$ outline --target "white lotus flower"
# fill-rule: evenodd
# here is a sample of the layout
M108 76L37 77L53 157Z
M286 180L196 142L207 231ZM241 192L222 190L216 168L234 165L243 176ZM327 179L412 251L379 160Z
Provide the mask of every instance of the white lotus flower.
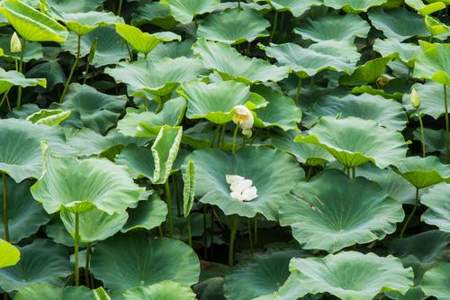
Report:
M22 50L22 44L19 37L18 36L16 32L14 32L10 40L10 52L13 53L20 53Z
M252 113L246 106L242 105L238 105L233 108L233 115L232 119L235 124L241 127L242 131L243 134L247 136L251 136L252 132L251 130L253 127L254 122L254 118Z
M243 177L238 175L226 175L226 181L230 186L230 196L234 199L244 202L251 201L258 197L256 187L253 186L252 180Z

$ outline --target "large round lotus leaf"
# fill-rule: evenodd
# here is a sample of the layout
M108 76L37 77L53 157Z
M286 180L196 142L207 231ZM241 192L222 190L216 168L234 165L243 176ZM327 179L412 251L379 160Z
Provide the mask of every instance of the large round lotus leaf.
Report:
M314 6L318 6L322 5L322 0L268 0L263 0L269 2L276 10L283 11L290 11L294 17L299 17L304 13L309 10Z
M151 149L146 147L139 147L133 144L124 148L121 152L116 158L116 162L117 164L125 166L134 178L140 178L144 177L152 179L154 174L155 166L154 160L152 154Z
M146 93L162 96L169 94L176 88L178 84L192 80L205 73L205 71L200 60L192 58L181 57L174 59L166 58L155 62L153 61L141 60L131 63L119 63L116 68L107 68L104 72L116 79L116 82L122 82L128 85L128 93L135 96L140 95L145 96Z
M227 215L236 214L240 216L251 218L260 213L270 220L278 220L278 206L282 204L285 196L294 185L303 178L303 171L288 154L281 153L281 151L264 148L247 147L238 151L236 155L213 149L193 151L191 158L196 168L196 194L201 197L200 202L216 205ZM230 196L230 186L226 181L226 175L238 175L251 180L256 188L258 197L252 201L244 202L235 199Z
M395 172L390 168L382 169L382 170L371 164L367 164L358 168L355 175L364 177L378 184L389 197L403 204L415 204L415 199L416 189L405 179L400 175Z
M158 1L159 2L141 2L133 8L133 13L131 18L130 23L135 26L140 26L146 24L152 24L165 29L170 29L176 26L177 22L171 14L170 7L166 3L162 3Z
M182 284L172 281L164 281L144 287L139 287L133 288L128 290L123 293L124 300L175 300L173 299L182 300L193 300L197 299L193 291L189 287L181 285Z
M190 39L187 39L180 42L177 41L168 43L160 44L150 53L149 52L148 58L152 60L158 60L162 58L168 57L173 59L179 57L183 56L188 57L193 57L192 46L194 41Z
M374 27L383 32L386 37L400 42L415 36L426 36L430 34L426 27L424 22L423 17L403 7L402 7L390 10L386 10L379 8L371 10L368 14L369 19Z
M78 287L60 287L54 286L50 284L44 283L36 283L20 289L15 296L14 300L77 300L101 300L95 297L94 292L87 288L82 286Z
M364 178L349 179L349 177L337 170L329 170L322 173L311 181L306 183L300 183L296 186L280 208L280 225L285 226L291 226L294 237L302 244L305 249L319 249L331 252L336 252L346 247L356 244L362 244L382 239L396 230L396 223L403 221L404 215L401 203L389 198L379 186Z
M143 229L150 230L159 226L166 220L166 216L168 212L166 203L160 199L160 198L157 194L153 194L149 200L144 201L140 201L137 207L128 211L129 218L127 222L124 226L121 231L126 232Z
M417 111L422 114L425 114L437 119L445 113L444 98L444 89L442 85L433 81L429 81L423 84L417 83L411 87L415 89L421 100L421 104ZM407 109L409 111L416 111L416 109L412 107L410 99L410 94L408 93L403 95L403 104ZM447 89L447 95L450 100L450 89Z
M262 85L255 87L254 91L269 101L266 106L256 110L257 115L256 126L271 127L277 127L285 131L292 129L293 130L297 129L302 117L302 112L293 99L283 95L283 94L268 87Z
M428 224L437 226L441 230L445 232L450 232L450 184L440 184L435 186L430 189L423 195L421 199L421 203L427 206L428 210L423 214L422 214L421 218L424 222Z
M418 56L417 56L413 74L415 78L431 79L441 84L450 85L450 60L448 60L449 55L450 51L450 43L443 43L431 44L423 42L424 43L420 43L422 50Z
M327 41L331 40L338 41L346 41L353 43L356 37L366 38L370 28L369 24L357 15L347 14L349 15L328 14L330 15L324 15L320 17L312 19L308 19L304 25L295 29L294 32L301 35L304 39L308 39L317 42Z
M125 212L109 214L106 213L94 208L79 215L79 236L80 242L89 243L104 240L112 236L121 230L127 221L129 215ZM63 223L66 229L73 238L75 235L75 214L68 211L63 210L60 214Z
M254 10L242 9L234 9L232 10L227 10L221 13L208 16L200 25L197 32L197 36L210 40L231 44L238 44L246 41L251 42L260 37L264 37L270 35L266 29L270 26L270 22L268 21Z
M96 28L81 38L80 52L82 56L88 55L90 51L91 47L94 42L96 43L96 48L95 55L91 63L93 66L99 67L111 64L115 64L120 60L128 57L129 54L127 49L127 45L123 39L117 34L113 26L106 27L102 26ZM77 51L77 41L78 37L75 33L71 33L66 41L62 46L65 51L69 51L75 56Z
M0 145L0 172L5 172L17 182L20 182L27 178L32 177L37 178L41 175L42 156L40 145L41 141L46 140L50 143L62 143L62 138L58 130L44 125L35 125L28 121L13 119L2 119L0 122Z
M193 46L193 50L195 54L201 57L205 66L218 72L225 79L234 79L248 84L252 83L273 81L274 82L280 81L288 76L289 69L286 67L277 67L264 60L255 58L250 58L242 55L235 49L228 45L215 42L210 42L200 38Z
M66 229L59 216L57 214L50 222L50 223L45 226L45 232L47 236L48 237L54 242L58 244L61 244L68 247L74 247L74 239ZM80 247L82 247L86 245L84 243L80 243Z
M366 12L369 8L382 5L389 1L387 0L324 0L324 5L336 9L344 9L344 11L357 13L362 12Z
M190 23L196 15L200 15L206 13L214 11L219 4L220 4L220 0L162 0L161 3L169 5L171 15L179 22L183 24Z
M46 87L46 78L26 78L23 74L13 70L9 71L3 70L5 69L0 68L0 94L7 92L14 86L29 87L33 87L37 86Z
M0 262L0 269L16 265L19 261L21 255L19 250L7 241L0 239L0 251L1 255Z
M361 55L356 51L356 47L347 42L328 41L311 45L308 49L293 43L289 43L277 45L273 44L264 48L267 56L276 59L280 65L288 68L296 73L301 77L308 77L313 76L322 71L327 70L333 70L350 74L353 72Z
M104 1L102 0L83 0L77 1L57 0L47 0L49 7L53 7L56 11L68 13L87 12L96 10L99 6L101 6Z
M341 252L335 255L331 254L323 258L295 258L291 260L290 267L291 272L299 273L297 284L305 288L312 294L327 292L343 300L362 300L373 299L376 295L385 290L397 291L403 294L412 286L413 271L409 268L405 269L399 259L391 256L384 257L380 257L372 253L364 254L353 251Z
M44 42L55 42L62 43L66 40L68 33L66 29L55 20L50 17L19 0L6 0L1 3L0 12L23 38L29 41Z
M425 273L422 281L421 286L423 290L427 296L433 296L440 300L446 300L450 299L450 263L443 262L435 266L431 269Z
M301 256L301 252L296 250L284 250L255 256L246 262L235 267L230 273L225 276L224 287L224 291L225 295L228 300L248 300L277 291L280 286L285 282L289 275L289 263L291 258Z
M102 93L98 91L94 88L87 85L82 85L75 83L70 85L69 91L65 97L64 102L61 106L63 109L72 111L69 121L64 122L79 128L88 127L100 133L104 133L109 129L115 125L120 115L124 110L127 100L126 96L115 96Z
M26 76L30 78L41 78L46 77L47 85L46 83L47 89L51 90L58 84L64 83L65 77L64 71L63 69L56 59L52 60L47 60L41 63L37 64L32 67L26 72ZM26 54L26 49L25 52Z
M380 96L376 96L367 94L355 95L350 94L343 97L332 95L327 95L324 97L319 98L308 112L308 115L313 118L306 124L310 128L320 117L327 116L333 117L338 116L343 118L350 117L357 117L361 119L376 121L380 126L400 131L406 126L407 121L407 117L401 104L395 101L386 99Z
M399 59L403 62L407 64L408 66L412 66L415 58L420 52L420 47L415 44L411 43L403 43L397 40L391 39L387 39L383 40L379 39L376 39L373 47L375 51L379 52L382 56L398 55Z
M186 114L187 118L194 119L205 118L213 123L222 124L226 123L232 120L234 106L243 105L250 100L250 90L248 86L240 82L234 81L222 81L215 83L206 84L200 81L193 81L182 85L178 93L182 95L187 99L188 108Z
M381 127L374 121L350 117L343 119L336 119L332 117L322 117L317 124L309 131L309 135L305 136L298 136L294 139L298 142L307 143L318 145L330 152L340 163L347 167L356 167L371 161L380 168L384 168L397 162L405 157L407 149L403 136L399 133L386 128Z
M48 222L50 218L49 217L42 208L32 197L29 190L31 185L29 181L25 181L20 184L15 183L12 179L7 181L8 189L8 209L9 231L9 235L10 241L16 243L30 236L38 231L40 227ZM0 236L4 236L4 231L3 224L0 224ZM0 185L0 195L3 195L3 185ZM0 215L3 215L3 205L0 209Z
M85 35L100 26L106 26L118 23L123 23L123 18L116 16L113 12L92 11L87 12L62 13L61 18L68 28L70 30L81 36Z
M50 126L56 126L63 122L64 121L70 116L71 112L69 111L65 111L61 109L42 109L30 115L25 119L28 120L35 124L38 124Z
M71 269L68 255L65 248L62 246L54 244L48 240L39 240L33 241L33 243L20 248L21 258L18 264L12 267L4 269L0 269L0 285L2 289L8 292L21 289L35 283L46 283L58 285L63 285L62 279L66 277L71 273Z
M127 136L138 137L155 137L159 132L162 126L166 125L173 126L178 126L182 119L183 119L186 108L186 102L183 97L178 97L165 102L161 112L156 113L149 111L142 111L130 108L128 109L123 119L120 120L118 124L118 131Z
M388 63L396 56L394 55L384 57L376 58L368 61L361 65L350 75L345 74L340 78L340 84L353 86L364 85L375 82L379 77L385 73Z
M411 156L397 161L394 165L397 172L407 180L414 186L419 189L428 187L438 183L445 182L450 183L450 166L442 164L437 157L431 156L424 158L416 156Z
M42 203L44 208L49 214L57 212L63 208L73 212L84 212L94 207L109 214L116 212L120 213L127 208L131 206L135 206L139 200L141 193L145 190L136 185L124 167L117 165L106 159L92 158L81 160L74 158L58 158L51 155L47 155L46 166L43 176L32 186L31 191L34 198L38 201Z
M105 286L113 290L122 291L131 288L150 285L166 280L171 280L187 286L194 284L198 281L200 270L199 260L193 250L181 241L169 239L148 239L144 234L129 234L125 235L118 235L96 246L92 259L92 271L96 278L103 281Z

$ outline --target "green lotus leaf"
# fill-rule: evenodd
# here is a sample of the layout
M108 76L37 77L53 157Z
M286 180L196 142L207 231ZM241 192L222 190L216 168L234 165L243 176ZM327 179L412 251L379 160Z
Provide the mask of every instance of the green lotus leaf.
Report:
M384 4L389 1L387 0L324 0L324 5L336 9L342 9L347 12L355 13L366 12L369 8L379 6Z
M150 52L161 43L181 39L181 37L175 34L167 32L165 33L160 33L150 34L146 32L142 32L139 28L126 24L116 24L115 28L118 34L137 51L146 55Z
M166 58L155 62L153 61L141 60L131 63L119 63L116 68L106 68L105 73L113 77L118 82L122 82L127 84L129 94L136 96L140 95L144 96L148 93L159 96L163 96L171 93L176 88L179 83L190 81L196 78L197 76L206 73L199 59L180 57L175 59Z
M136 287L151 285L166 280L171 280L186 286L190 286L198 281L200 270L199 260L193 250L181 241L169 239L148 239L144 234L128 234L126 235L117 235L99 244L96 248L92 258L92 272L96 277L104 282L105 286L113 290L120 291Z
M177 22L171 14L170 8L167 3L155 2L140 2L134 10L131 20L131 24L135 26L139 26L147 24L151 24L166 29L170 29L176 26Z
M0 12L8 21L20 35L20 36L29 41L42 42L55 42L62 43L66 40L68 33L65 27L64 27L55 20L50 17L19 0L6 0L1 3Z
M192 46L195 41L187 39L180 42L176 41L162 44L161 43L153 50L149 53L148 58L155 61L159 60L166 57L172 58L172 59L184 56L185 57L193 57Z
M49 7L55 8L54 9L59 12L70 13L86 12L93 11L94 11L99 7L101 6L104 1L102 0L82 0L78 1L56 0L47 0Z
M271 26L269 21L268 21L254 10L244 9L234 9L230 10L227 10L221 13L208 16L200 25L197 32L197 36L209 40L216 41L228 44L239 44L247 41L251 42L260 37L265 37L270 35L266 29Z
M200 56L205 66L218 72L219 72L223 79L227 80L234 79L249 84L260 82L266 82L270 81L277 82L287 77L289 70L287 67L279 67L272 65L266 61L261 59L247 57L242 55L235 49L228 45L215 42L210 42L200 38L193 46L194 54Z
M62 84L65 80L65 76L64 71L59 63L55 60L45 61L41 63L37 64L32 67L25 73L28 78L46 78L47 83L46 84L46 89L51 90L58 84Z
M27 180L19 184L16 183L11 179L7 181L8 191L8 203L9 235L10 241L16 243L30 236L38 231L40 227L48 222L50 218L49 217L42 208L32 197L29 190L31 185ZM0 226L0 236L4 236L4 232L3 223ZM0 185L0 195L3 195L3 187ZM0 207L0 214L3 214L3 207Z
M236 215L253 218L258 212L270 220L277 220L278 216L277 210L283 201L285 196L294 185L304 177L303 170L299 168L290 156L279 151L265 148L246 147L238 151L236 155L213 149L198 150L193 152L190 158L196 165L196 195L201 197L200 202L216 205L227 215L238 214ZM258 197L252 201L244 202L235 199L230 196L230 187L226 180L226 175L239 175L251 180L256 188Z
M372 10L367 14L373 26L382 32L389 40L401 42L410 38L418 36L420 37L430 35L424 23L423 17L405 8L401 7L390 10L385 10L381 8L377 8Z
M367 164L358 168L357 172L356 172L358 176L362 176L379 185L388 196L393 199L401 203L406 204L415 204L415 197L416 189L405 179L400 175L391 169L387 168L382 170L371 164Z
M428 224L437 226L441 230L445 232L450 232L450 201L448 201L450 194L450 184L440 184L432 187L431 189L427 190L421 198L420 202L428 207L427 211L423 214L422 214L421 218L424 222Z
M363 86L355 87L351 90L353 94L359 94L366 93L368 94L381 96L388 99L393 99L399 101L401 101L403 94L402 92L394 91L385 91L384 89L376 88L372 86L368 85L361 85Z
M179 23L186 24L192 22L195 16L203 14L214 11L219 4L220 4L220 0L162 0L160 3L169 5L171 14Z
M450 51L450 44L444 43L432 44L420 42L422 50L418 56L417 55L416 62L414 68L413 76L417 78L430 79L435 81L441 84L450 85L450 62L448 58Z
M447 38L449 30L450 30L448 26L441 22L439 20L429 16L425 16L425 24L432 36L436 36L437 39L441 39L440 38L445 40Z
M345 75L341 78L340 83L344 85L363 85L374 82L382 75L384 74L388 63L394 58L394 55L378 58L368 61L362 65L358 66L358 68L350 75Z
M62 137L59 131L50 127L42 125L36 125L24 120L10 119L2 119L0 122L0 139L3 143L0 143L0 171L6 173L18 183L29 177L37 178L41 175L42 163L42 156L40 146L40 141L47 140L50 144L63 143ZM27 145L25 148L23 145Z
M139 287L133 288L128 290L123 293L124 300L171 300L175 299L180 300L193 300L197 299L195 295L192 290L188 287L184 286L179 283L172 281L164 281L147 286L143 287Z
M418 189L424 188L443 182L450 183L450 167L441 163L437 157L431 156L424 158L416 156L412 156L397 161L394 165L396 173L397 172L414 186Z
M123 23L123 19L120 17L115 15L111 12L91 11L86 12L61 13L61 16L63 21L66 25L68 29L76 33L77 35L82 36L87 34L96 28L100 26L106 26L118 23Z
M313 7L322 5L323 0L301 0L303 1L297 0L263 0L270 3L273 8L279 11L290 11L294 17L299 17L309 10Z
M195 182L196 178L196 170L195 165L193 161L189 159L182 167L183 189L183 216L188 217L194 204L196 186Z
M370 28L369 24L357 15L347 14L349 15L327 14L314 19L307 19L306 24L300 27L294 29L294 32L300 35L305 39L308 39L316 42L331 41L329 40L340 41L346 41L350 43L353 43L356 37L366 38Z
M85 127L90 128L100 133L106 133L111 127L115 126L120 115L123 111L127 102L126 96L115 96L102 93L98 91L94 88L87 85L81 85L73 82L70 87L64 101L60 106L63 110L68 110L72 112L71 117L66 123L78 128L82 128Z
M448 275L450 271L450 263L446 263L442 262L426 272L424 276L422 281L421 286L423 290L427 296L433 296L440 300L446 300L450 299L450 279Z
M295 250L280 250L282 251L270 252L262 255L258 255L253 257L244 263L235 267L230 273L225 276L224 287L224 292L227 299L232 300L243 300L254 299L259 296L268 294L277 291L280 285L285 282L289 275L289 263L291 258L301 256L301 251Z
M276 59L281 66L287 67L296 73L300 78L311 77L324 70L333 70L350 74L354 71L357 62L360 56L356 50L356 47L346 42L329 41L311 45L308 49L293 43L289 43L277 45L273 44L264 48L267 56Z
M421 0L405 0L405 4L406 4L412 8L417 11L422 15L429 15L434 13L435 12L442 10L446 8L446 4L444 2L440 1L426 1L432 3L426 4Z
M153 194L150 200L144 201L140 201L137 207L128 211L129 216L128 221L122 229L124 233L132 231L141 229L150 230L159 226L166 220L166 216L168 212L166 203L160 199L160 198L157 194Z
M257 115L256 126L262 125L264 127L277 127L285 131L297 129L302 117L302 112L300 108L298 108L294 100L268 87L260 85L253 90L260 95L269 100L267 106L261 108L256 111Z
M0 239L0 251L1 255L0 262L0 269L6 268L9 267L16 265L19 261L21 255L19 250L14 246L8 242L4 240Z
M63 278L67 277L71 272L69 259L66 250L63 246L54 244L47 240L37 239L30 244L20 248L21 256L19 263L12 267L4 269L0 269L0 285L4 291L9 292L22 289L36 283L47 283L60 286L63 285Z
M56 216L50 223L45 226L45 232L48 237L55 243L63 245L67 247L74 247L74 242L73 238L70 234L66 229L59 216ZM86 246L88 246L83 243L79 243L81 247Z
M42 59L44 54L43 51L43 47L40 43L34 42L28 42L23 50L24 50L23 59L24 62L28 62L34 59L37 60ZM3 51L2 56L6 58L15 59L20 59L21 53L12 53L10 47L11 39L11 35L0 35L0 47ZM33 78L42 77L46 77L44 76L32 76Z
M401 43L400 41L392 39L384 39L386 40L376 39L374 45L374 50L378 52L384 56L389 56L393 54L397 54L400 60L405 63L409 66L413 66L413 61L420 51L420 47L415 44L409 43Z
M426 147L426 152L428 153L435 152L439 152L442 154L446 152L446 139L449 138L450 140L450 134L447 134L445 130L437 130L426 128L424 128L425 141ZM414 139L418 141L420 141L421 140L420 129L416 129L414 132Z
M45 78L26 78L23 74L13 70L9 71L3 70L5 69L0 68L0 95L10 90L13 86L30 87L40 86L45 88L47 83Z
M380 257L372 253L364 254L354 251L342 252L335 255L331 254L323 258L295 258L291 260L290 267L291 273L298 273L297 284L308 290L310 294L322 293L326 292L343 300L360 300L373 299L377 294L386 290L399 292L403 295L412 285L413 272L411 268L405 269L399 259L391 256L384 257Z
M130 206L135 206L138 202L143 189L138 187L133 181L124 167L116 165L107 159L92 158L81 160L70 157L59 158L55 157L51 154L47 154L43 176L31 187L32 196L38 201L42 203L45 210L50 214L65 209L75 213L84 212L94 207L109 214L120 213Z
M79 299L88 300L100 300L95 297L94 291L92 291L86 287L81 286L79 287L59 287L46 283L36 283L20 289L15 296L13 300L43 300L41 299L50 300L81 300Z
M206 84L200 81L195 81L187 83L183 83L179 91L179 94L185 97L188 103L186 115L189 119L195 119L204 118L211 122L218 124L224 124L232 120L233 112L234 107L238 105L244 105L250 101L251 103L251 96L249 87L241 82L233 81L223 81L215 83Z
M437 119L445 113L444 96L444 90L442 84L436 83L438 82L429 81L423 84L417 83L412 86L416 91L420 98L422 99L420 107L417 110L418 113L425 114ZM408 93L403 96L403 105L408 109L406 110L413 112L417 109L413 108L410 102L410 94ZM450 97L450 91L447 89L447 96Z
M91 47L94 42L96 43L96 48L95 55L91 63L94 67L100 67L111 64L115 64L120 60L128 57L129 53L125 42L116 32L113 26L102 26L96 28L81 38L80 43L80 56L82 57L89 54ZM77 49L77 42L78 36L74 33L70 33L66 41L62 46L64 50L76 55Z
M155 168L152 180L153 183L158 184L164 184L168 179L172 170L172 167L178 154L178 151L180 146L183 129L181 126L173 127L165 125L161 129L152 146L151 149L153 156Z
M405 157L407 148L403 137L400 133L381 127L374 121L350 117L343 119L337 119L330 117L322 117L317 124L309 131L309 135L305 136L297 136L295 139L296 142L306 143L318 145L325 149L339 161L343 165L350 168L359 166L368 162L372 162L380 168L384 168L397 162Z
M128 217L128 214L124 212L108 214L95 208L82 213L79 217L79 238L81 243L89 243L104 240L112 236L121 230L127 221ZM73 238L75 235L75 215L69 211L63 209L60 213L61 220L65 227Z
M350 94L345 96L326 95L315 102L308 114L309 117L305 124L310 127L316 123L320 117L327 116L334 117L338 116L342 118L351 117L357 117L361 119L375 121L381 126L400 131L406 126L407 118L402 106L398 102L386 99L380 96L375 96L367 94L355 95Z
M285 226L291 226L295 238L306 249L321 249L332 253L355 244L364 244L376 240L384 239L387 234L393 233L396 229L396 223L403 221L404 215L401 203L387 196L381 187L361 177L352 180L338 170L328 170L307 183L300 183L293 189L292 194L280 207L280 225Z
M126 166L128 170L134 178L140 178L145 177L151 180L153 179L155 168L155 163L151 149L144 147L139 147L132 144L124 148L121 152L116 158L116 163L120 165Z
M118 131L127 136L138 137L154 137L159 133L160 129L163 125L175 126L179 125L184 116L184 113L186 109L186 102L182 97L178 97L165 102L161 112L156 113L149 111L142 112L134 109L128 109L123 119L120 120L118 124Z
M61 109L42 109L30 115L25 119L35 124L42 125L52 126L56 126L63 122L68 118L70 117L71 111L65 111Z

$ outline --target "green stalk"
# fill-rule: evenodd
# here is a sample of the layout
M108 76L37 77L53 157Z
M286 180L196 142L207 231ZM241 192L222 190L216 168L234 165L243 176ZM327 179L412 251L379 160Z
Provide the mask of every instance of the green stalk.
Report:
M75 212L75 224L74 243L74 276L75 286L79 286L79 267L78 269L79 261L79 212Z
M233 215L229 217L230 227L230 240L229 245L228 262L230 266L234 266L234 254L235 242L239 220L239 216L237 215Z
M167 178L165 185L165 192L166 200L168 211L168 227L169 237L172 237L173 235L173 227L174 229L173 223L173 219L172 202L172 198L169 184L169 180Z
M3 96L0 101L0 109L3 105L3 104L5 101L7 97L9 91L6 91L3 95Z
M350 170L351 174L351 178L354 179L356 178L356 167L352 167Z
M188 242L190 247L192 248L192 231L191 218L189 214L187 217L187 222L188 238Z
M415 213L419 205L420 198L419 194L419 190L420 189L416 188L416 194L414 207L407 219L402 228L400 234L400 238L402 238L407 228Z
M450 136L449 138L450 132L450 126L449 115L448 100L447 87L445 83L444 85L444 96L445 116L445 124L446 136L445 140L446 148L446 161L448 162L450 159Z
M257 214L254 218L254 242L255 248L258 242L258 225Z
M420 126L420 137L421 141L422 157L425 157L426 155L425 137L424 132L424 127L422 118L420 113L418 113L418 117Z
M86 258L84 270L85 276L85 282L88 288L91 288L90 284L89 273L90 255L90 249L91 247L89 243L87 245L86 254Z
M253 246L252 229L251 223L251 219L248 219L248 225L247 223L248 229L249 234L248 235L250 248L252 255L254 251Z
M27 41L23 40L22 50L20 55L19 64L18 69L19 67L19 72L23 74L24 68L23 60L24 56L26 42ZM16 103L16 107L19 109L21 108L22 92L22 87L20 86L19 85L18 90Z
M122 10L123 0L119 0L119 4L118 6L117 13L116 13L119 17L121 14Z
M8 192L7 177L6 173L2 173L3 189L3 217L4 235L4 239L9 242L9 225L8 206Z
M302 82L301 78L299 76L298 81L296 95L297 104L300 100L300 96L301 92Z
M237 135L239 127L240 126L236 125L235 128L233 135L232 153L235 154L236 152L236 143Z
M219 148L222 148L223 146L225 134L225 130L226 128L225 124L220 126L222 127L221 128L219 140Z
M238 0L238 8L241 9L241 0Z
M79 36L78 34L77 41L77 51L74 63L73 63L68 77L64 85L64 87L63 91L59 100L60 103L62 103L67 92L68 88L73 76L76 69L78 65L80 58L81 37L80 34Z
M270 42L272 42L274 38L275 32L276 34L278 19L278 12L279 11L275 10L275 14L273 23L272 28L271 36L270 38Z

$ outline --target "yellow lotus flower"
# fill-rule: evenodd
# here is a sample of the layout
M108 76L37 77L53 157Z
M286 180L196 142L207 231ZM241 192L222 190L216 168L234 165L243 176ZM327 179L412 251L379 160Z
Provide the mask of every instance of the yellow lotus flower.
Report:
M251 130L253 127L254 122L254 118L252 113L246 106L242 105L238 105L233 108L233 114L232 119L235 124L241 127L242 131L243 134L247 136L251 136L252 132Z

